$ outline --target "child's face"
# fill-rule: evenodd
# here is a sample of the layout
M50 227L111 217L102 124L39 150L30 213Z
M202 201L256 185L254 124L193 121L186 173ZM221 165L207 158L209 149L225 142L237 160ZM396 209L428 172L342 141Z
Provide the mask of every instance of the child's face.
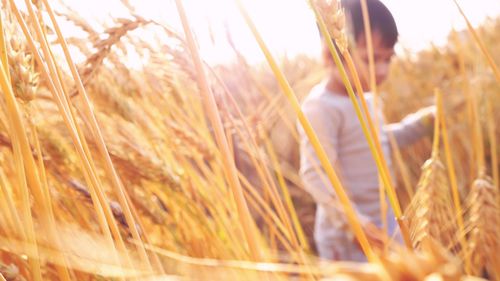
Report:
M378 85L384 81L385 81L388 75L391 60L394 55L394 47L386 47L379 32L375 31L372 34L372 41L374 57L376 85ZM357 41L357 44L352 54L364 91L369 89L369 55L364 33Z

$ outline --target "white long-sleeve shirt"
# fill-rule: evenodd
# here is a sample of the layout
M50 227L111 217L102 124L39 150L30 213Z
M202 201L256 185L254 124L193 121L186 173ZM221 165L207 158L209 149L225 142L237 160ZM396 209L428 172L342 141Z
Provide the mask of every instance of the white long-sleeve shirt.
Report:
M348 96L333 93L327 90L324 83L314 88L302 103L302 109L312 126L325 150L361 220L371 222L379 226L381 225L380 211L378 171L354 108ZM315 231L315 239L318 244L325 245L332 245L341 241L345 241L345 237L350 233L344 214L333 189L308 138L299 123L298 128L300 136L300 174L306 190L312 195L317 204ZM392 131L400 147L411 144L426 134L428 129L420 123L417 115L410 115L399 123L388 125L382 124L382 113L380 109L378 115L381 128L379 128L381 145L388 165L391 171L390 147L386 131ZM373 95L365 94L370 111L373 117ZM390 231L394 231L395 223L389 223Z

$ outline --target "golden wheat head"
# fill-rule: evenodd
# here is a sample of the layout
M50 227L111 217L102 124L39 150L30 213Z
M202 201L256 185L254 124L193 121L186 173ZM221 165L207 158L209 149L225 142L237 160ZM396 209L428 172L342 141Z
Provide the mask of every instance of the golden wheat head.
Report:
M425 162L422 168L422 173L417 186L417 191L408 208L406 214L409 222L409 226L414 247L420 249L422 240L429 235L444 246L449 246L454 240L456 232L455 219L452 211L448 180L444 166L438 159L432 158Z
M500 212L498 188L493 185L490 178L483 176L473 182L471 190L466 199L466 205L468 209L465 225L465 230L468 237L468 247L467 252L470 257L471 263L473 268L471 270L473 274L480 275L485 270L497 280L500 280L500 258L499 254L500 250Z

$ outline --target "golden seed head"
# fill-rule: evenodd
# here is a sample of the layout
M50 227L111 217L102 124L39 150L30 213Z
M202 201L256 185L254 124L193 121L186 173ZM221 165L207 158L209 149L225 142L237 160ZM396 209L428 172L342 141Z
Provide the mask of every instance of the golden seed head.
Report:
M9 57L9 63L10 71L12 78L12 83L15 96L25 102L28 102L34 99L35 95L38 85L38 74L34 70L32 63L32 56L26 53L22 48L17 40L10 40L10 46L8 55Z
M318 10L319 13L323 19L330 35L335 41L340 51L343 52L347 51L348 42L347 37L345 34L346 20L345 13L341 6L340 1L334 0L315 0L314 4Z
M431 158L426 161L422 167L422 174L419 180L416 193L406 211L405 215L409 220L409 227L411 238L415 248L420 249L424 238L431 237L443 245L448 245L454 241L454 235L456 232L456 228L451 210L448 205L451 200L448 193L449 187L445 166L437 159Z
M495 272L497 267L496 260L497 255L500 244L498 240L500 232L497 226L500 224L500 215L499 194L498 190L492 182L491 178L485 175L481 175L480 178L475 180L466 199L467 211L466 215L465 228L467 231L467 250L462 253L470 255L470 260L472 264L472 274L479 274L483 271L488 271L491 275Z

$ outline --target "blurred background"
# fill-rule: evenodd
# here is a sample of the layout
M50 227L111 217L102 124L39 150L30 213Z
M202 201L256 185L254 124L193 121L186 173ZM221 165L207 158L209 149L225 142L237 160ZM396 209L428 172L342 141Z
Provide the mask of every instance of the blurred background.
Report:
M235 44L249 62L261 62L265 59L237 10L232 0L186 0L184 2L194 30L197 36L203 58L211 64L225 63L234 59L230 51L230 47L226 41L228 31L231 35ZM318 33L313 14L305 0L255 0L245 2L246 7L269 46L276 55L285 55L293 56L299 54L318 55L320 46ZM404 48L414 52L427 48L432 44L443 46L450 31L454 28L459 30L465 28L465 23L455 6L452 0L427 0L415 1L385 0L384 2L393 13L400 32L399 44L397 48L400 54ZM114 17L128 16L128 12L123 6L120 0L99 1L95 0L84 1L68 0L65 4L77 10L80 15L90 21L105 22ZM173 1L140 1L128 0L138 14L161 23L167 24L180 32L181 27ZM476 26L489 18L498 16L500 12L500 2L493 0L462 0L460 3L472 24Z

